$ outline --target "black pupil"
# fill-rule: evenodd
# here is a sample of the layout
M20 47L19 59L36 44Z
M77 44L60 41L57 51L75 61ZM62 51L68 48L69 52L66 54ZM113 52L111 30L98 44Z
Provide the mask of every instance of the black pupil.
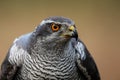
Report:
M59 27L56 25L55 24L54 29L57 29Z

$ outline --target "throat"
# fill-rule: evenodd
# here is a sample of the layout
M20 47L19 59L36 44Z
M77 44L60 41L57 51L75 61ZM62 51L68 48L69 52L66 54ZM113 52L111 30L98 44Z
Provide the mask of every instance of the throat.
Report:
M72 52L71 51L73 48L71 41L72 40L66 40L62 41L64 40L60 41L62 40L50 41L43 41L39 39L38 39L34 45L33 46L31 50L33 51L31 51L32 53L31 54L35 57L42 55L52 57L53 56L57 56L55 57L60 56L58 57L62 56L61 57L67 54L68 56L71 54L68 54Z
M39 47L43 48L47 50L51 50L64 49L66 47L67 43L66 41L56 42L58 41L54 41L50 42L52 41L49 41L45 42L37 43L38 47Z
M36 54L43 55L41 54L46 55L48 54L49 55L53 54L51 55L56 55L63 54L64 53L64 49L68 47L67 42L58 42L60 43L56 42L43 42L37 41L35 45L33 45L32 52L35 52L31 54Z
M65 53L64 52L64 50L66 47L65 43L58 44L54 43L53 44L49 43L51 44L46 44L41 46L41 47L46 53L47 55L47 53L50 54L55 55L53 54L57 55Z

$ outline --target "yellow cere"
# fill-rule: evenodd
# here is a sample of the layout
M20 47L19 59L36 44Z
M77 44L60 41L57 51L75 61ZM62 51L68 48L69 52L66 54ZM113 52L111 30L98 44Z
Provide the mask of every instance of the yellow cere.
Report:
M74 26L70 26L69 29L71 31L75 30L74 29Z

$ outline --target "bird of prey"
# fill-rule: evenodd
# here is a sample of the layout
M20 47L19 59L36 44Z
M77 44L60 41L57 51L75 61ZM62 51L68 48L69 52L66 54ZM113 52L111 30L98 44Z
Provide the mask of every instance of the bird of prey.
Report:
M10 48L6 57L1 66L0 79L1 80L100 80L100 76L95 62L91 55L87 49L85 45L78 37L78 35L74 21L68 18L57 16L52 16L54 17L49 17L45 19L38 25L34 31L27 34L23 35L16 39L15 40Z

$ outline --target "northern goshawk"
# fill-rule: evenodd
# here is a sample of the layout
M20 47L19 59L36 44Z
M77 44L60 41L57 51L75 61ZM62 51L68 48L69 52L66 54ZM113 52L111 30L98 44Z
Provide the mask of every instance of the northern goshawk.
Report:
M95 63L93 59L83 42L78 38L78 34L74 22L70 19L63 17L59 17L55 16L57 17L50 17L43 20L37 27L33 32L23 35L16 39L15 40L13 43L13 44L9 50L7 55L1 66L0 79L1 80L100 80L100 76L97 68Z

